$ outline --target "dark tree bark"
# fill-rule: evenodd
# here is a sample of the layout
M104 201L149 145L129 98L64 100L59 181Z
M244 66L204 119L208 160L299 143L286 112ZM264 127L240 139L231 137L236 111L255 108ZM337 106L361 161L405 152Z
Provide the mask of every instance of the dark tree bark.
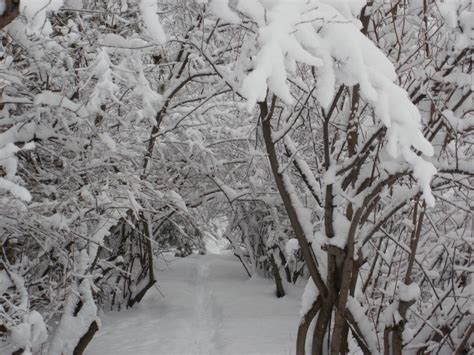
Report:
M321 307L321 299L319 296L316 301L315 301L310 309L303 318L298 328L297 339L296 351L296 355L305 355L305 348L307 336L307 333L311 323Z
M266 149L276 184L283 202L295 235L298 240L300 246L309 271L312 278L321 295L327 295L327 289L313 257L311 248L307 240L302 227L298 219L297 214L291 202L291 198L289 193L286 189L281 172L279 170L280 168L274 143L272 137L272 133L271 120L277 97L273 96L271 107L269 107L267 101L261 102L259 103L260 109L260 119L262 124L262 128Z
M143 224L145 232L145 236L143 239L144 247L146 248L145 255L146 260L147 258L148 274L148 281L144 287L134 296L132 295L127 304L127 308L131 308L135 303L140 303L143 298L149 289L155 285L156 281L154 271L154 265L153 261L154 259L152 245L151 241L152 239L152 232L150 229L149 220L147 216L143 215Z
M275 280L276 288L276 294L277 298L281 298L285 296L285 291L283 286L282 279L279 272L279 269L275 261L275 259L273 255L270 256L270 260L272 267L272 273Z
M74 355L82 355L95 334L99 329L98 325L96 321L93 321L90 326L87 332L83 335L74 349L73 354Z
M19 0L5 0L5 3L6 7L4 12L0 17L0 29L2 29L12 22L19 14Z

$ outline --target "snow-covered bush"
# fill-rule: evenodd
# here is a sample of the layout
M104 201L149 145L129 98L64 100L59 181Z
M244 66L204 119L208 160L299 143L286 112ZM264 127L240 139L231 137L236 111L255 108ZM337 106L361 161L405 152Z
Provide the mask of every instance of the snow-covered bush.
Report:
M454 267L441 273L457 286L451 287L444 283L435 285L425 268L432 268L450 255L447 250L434 263L428 255L442 237L437 221L441 218L445 236L457 230L458 244L453 241L449 250L460 248L461 260L470 249L465 240L470 220L462 208L456 225L451 225L439 214L446 209L444 196L454 194L459 200L455 208L467 205L470 187L465 178L473 173L465 158L472 147L465 139L464 123L468 131L472 129L469 109L472 93L467 75L471 30L465 19L469 18L471 9L463 2L439 4L432 1L401 3L350 1L276 1L238 1L214 10L221 20L242 29L237 38L245 44L236 62L216 68L231 88L245 98L249 112L258 104L265 145L276 183L311 276L308 294L304 296L304 316L299 332L298 353L304 353L309 324L315 323L311 346L313 353L343 353L358 346L364 353L434 351L449 353L467 348L470 334L469 293L469 261L457 261L465 270L457 274ZM439 329L432 329L430 319L444 306L449 308L449 315L438 324ZM421 293L401 292L403 284L416 289L414 282L421 285ZM454 16L449 27L444 21L447 16ZM309 210L306 200L309 195L313 201ZM418 255L423 255L426 265L420 263ZM460 302L464 305L459 308L450 306ZM435 207L435 196L441 199Z
M6 351L36 352L43 348L51 354L81 353L100 325L98 309L132 307L159 279L154 270L154 257L169 247L187 240L202 248L201 232L212 219L222 218L229 222L225 235L250 275L257 272L274 277L277 287L290 287L296 277L309 278L302 302L302 321L298 329L297 352L328 353L461 353L469 350L472 327L472 231L472 91L472 6L465 0L447 1L213 0L120 0L23 1L19 4L22 14L5 29L0 67L0 230L2 247L0 251L1 329Z
M3 81L1 123L2 189L2 270L5 282L2 292L2 337L6 344L3 351L37 351L41 346L51 354L82 353L99 326L98 307L129 307L140 301L145 293L156 281L153 268L156 229L165 220L173 220L171 215L191 217L179 193L180 183L173 183L174 174L166 171L172 152L165 147L158 158L154 153L154 143L159 113L166 111L165 75L161 66L153 64L161 54L161 48L157 46L156 29L147 27L158 17L148 12L147 2L132 1L122 7L114 1L68 1L67 10L59 8L62 2L47 2L24 1L20 7L23 15L9 25L0 76ZM133 18L141 10L146 17L140 26L125 25L117 34L117 21ZM179 86L179 78L170 79L166 84ZM109 12L118 12L120 16L109 16ZM43 344L49 335L50 342Z

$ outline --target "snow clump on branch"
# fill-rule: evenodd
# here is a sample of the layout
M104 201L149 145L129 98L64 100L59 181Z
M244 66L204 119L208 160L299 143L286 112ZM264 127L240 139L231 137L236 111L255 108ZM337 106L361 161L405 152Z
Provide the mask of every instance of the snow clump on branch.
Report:
M372 106L377 117L388 130L388 138L387 151L393 159L401 158L410 165L421 188L428 206L434 206L434 200L429 183L437 171L433 165L418 154L428 157L433 156L434 150L430 142L423 136L419 111L410 100L406 91L393 82L397 79L394 66L376 45L360 31L361 22L353 16L360 11L365 2L348 0L338 2L310 0L262 0L256 1L240 0L236 8L257 24L258 28L257 45L258 51L253 61L253 67L250 73L242 80L241 93L247 100L247 108L250 112L257 102L264 101L269 89L287 105L295 104L287 79L295 70L297 62L312 66L315 74L315 93L322 107L326 109L330 106L334 95L336 84L349 86L360 85L362 95Z

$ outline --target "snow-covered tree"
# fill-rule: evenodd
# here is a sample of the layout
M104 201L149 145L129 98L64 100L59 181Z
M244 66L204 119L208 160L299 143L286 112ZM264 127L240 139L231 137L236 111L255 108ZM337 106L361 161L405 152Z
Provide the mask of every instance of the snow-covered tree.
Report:
M100 310L134 307L159 280L153 261L165 250L177 248L180 256L204 249L203 239L214 219L226 221L225 237L249 276L256 274L274 278L279 298L298 280L306 280L296 347L298 354L371 354L464 353L472 346L472 154L472 88L473 8L469 1L255 0L120 0L9 0L0 2L3 50L0 65L0 225L2 246L0 250L1 334L10 352L62 354L81 354L99 327Z
M356 346L365 353L413 351L430 339L437 339L428 351L462 351L472 331L466 308L452 308L451 316L459 327L443 326L443 338L426 333L420 338L421 329L425 329L430 312L425 309L434 300L420 291L419 283L428 287L426 275L413 276L418 253L429 251L431 236L421 237L425 223L424 216L436 210L434 198L453 187L443 177L446 172L457 187L472 171L458 158L446 164L444 149L434 143L438 136L452 134L449 126L441 125L439 117L451 114L444 106L451 100L457 109L467 108L473 92L461 83L445 88L450 92L440 96L441 79L456 70L461 78L470 71L467 62L472 31L466 21L471 16L467 4L441 4L425 2L421 7L412 3L380 4L376 2L274 1L239 1L235 9L223 5L213 9L222 20L244 27L241 36L249 36L234 67L235 77L218 67L224 79L245 99L250 113L258 103L261 128L276 184L311 277L303 299L303 320L299 330L298 353L304 353L307 341L312 353L345 353ZM398 275L388 284L371 288L367 297L368 285L373 286L373 268L379 259L388 264L388 274L396 266ZM432 68L424 78L412 70L420 62ZM407 229L393 223L399 216L412 221ZM469 289L463 280L458 291L447 291L450 298ZM454 32L445 26L441 16L452 16ZM394 260L381 257L386 250L393 250ZM470 221L464 214L460 227L465 230ZM306 336L312 322L314 329L311 343ZM379 287L386 288L390 283L392 291L377 294ZM315 208L301 201L311 195ZM441 296L436 296L435 311L442 304ZM433 63L433 50L436 58L442 58L440 63ZM393 243L404 251L395 253ZM457 55L443 54L457 49ZM433 46L434 36L441 48ZM379 306L374 314L372 301ZM415 333L411 337L406 322ZM416 303L419 309L409 309Z

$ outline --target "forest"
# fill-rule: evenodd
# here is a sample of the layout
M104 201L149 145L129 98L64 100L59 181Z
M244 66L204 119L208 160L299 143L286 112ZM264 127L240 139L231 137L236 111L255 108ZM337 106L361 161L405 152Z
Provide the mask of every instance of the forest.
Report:
M276 351L247 339L241 343L254 351L244 353L232 339L215 335L238 321L229 313L233 299L246 301L237 314L271 307L271 313L292 315L280 328L293 336L281 354L305 355L380 354L389 355L472 354L474 350L474 219L474 108L473 104L474 2L467 0L0 0L0 354L48 355L115 354L91 347L111 323L102 319L119 319L125 328L129 318L147 310L152 293L157 306L173 301L164 285L169 285L178 308L167 307L171 317L182 317L179 300L184 294L176 280L180 270L195 269L187 282L194 282L196 305L188 308L198 316L194 330L185 334L180 326L154 330L163 335L150 353L135 351L131 335L129 354L177 354L165 346L169 338L192 338L179 354L276 355ZM211 279L220 269L208 262L233 266L242 277L227 304L223 295L219 311L223 324L215 324L207 313L216 308L213 299L227 290ZM212 332L212 347L200 346L208 331ZM258 328L272 327L272 320L262 316ZM140 334L148 323L140 321L130 328ZM234 333L256 324L250 316ZM218 245L222 255L209 256L211 243ZM174 273L165 270L170 259Z

